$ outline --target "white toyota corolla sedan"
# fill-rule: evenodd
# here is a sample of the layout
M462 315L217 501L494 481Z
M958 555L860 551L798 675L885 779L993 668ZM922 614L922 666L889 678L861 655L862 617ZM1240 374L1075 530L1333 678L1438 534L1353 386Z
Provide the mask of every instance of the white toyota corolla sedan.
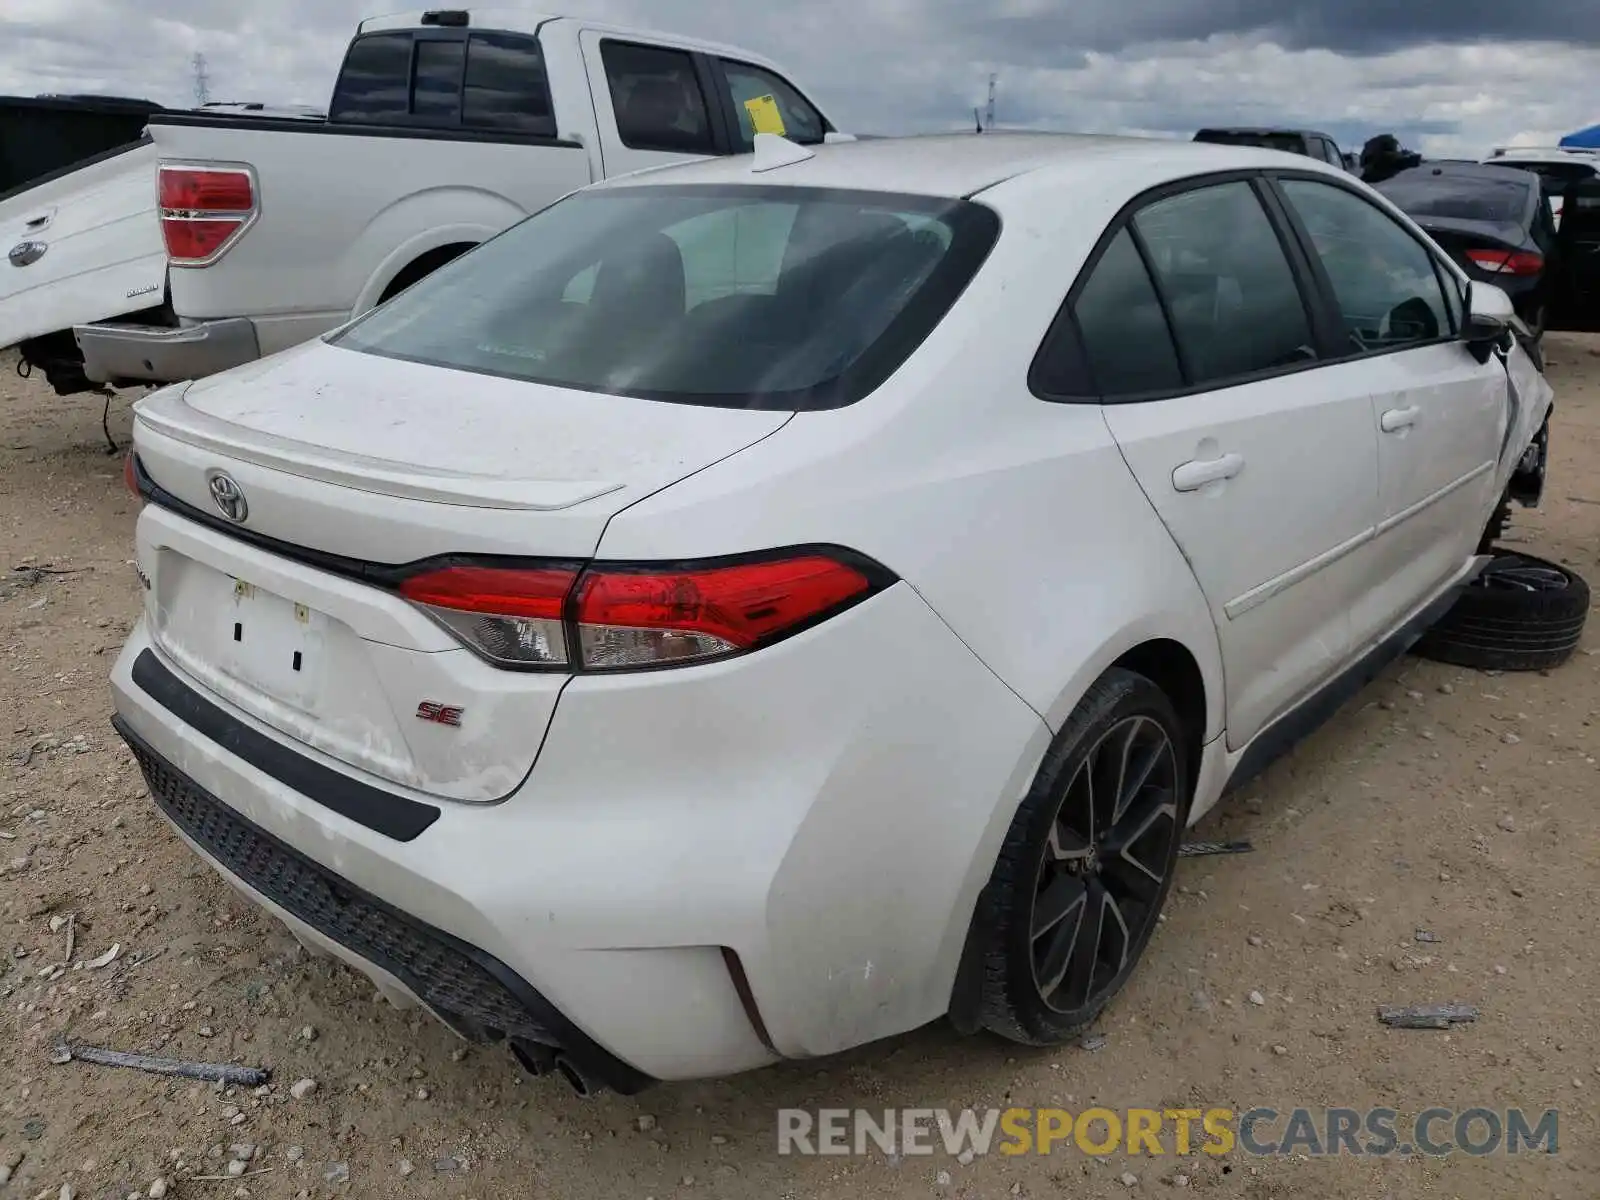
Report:
M802 148L763 134L756 154L621 178L563 199L329 337L230 373L154 393L138 405L128 480L144 499L136 540L145 612L114 670L116 723L147 773L155 803L194 849L308 944L344 958L399 1001L418 1001L467 1039L507 1042L528 1067L618 1091L836 1052L941 1018L1036 1045L1063 1041L1092 1021L1137 965L1171 884L1182 831L1413 641L1486 566L1481 539L1503 496L1537 492L1550 390L1510 337L1505 295L1467 280L1404 216L1346 172L1268 151L1149 140L984 134Z

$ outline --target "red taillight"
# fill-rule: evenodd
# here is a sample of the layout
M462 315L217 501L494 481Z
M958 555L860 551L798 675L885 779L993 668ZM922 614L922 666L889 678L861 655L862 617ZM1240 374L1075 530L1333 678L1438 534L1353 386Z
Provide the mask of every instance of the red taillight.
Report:
M811 555L706 569L663 572L598 568L583 574L576 597L576 615L583 665L591 669L614 669L711 658L751 648L774 635L795 629L872 590L870 580L857 569L825 556Z
M239 169L219 169L162 165L158 177L159 204L164 209L208 213L248 213L254 209L253 189L249 173Z
M456 565L414 576L400 583L399 594L427 608L434 618L476 651L498 665L529 668L562 666L570 662L564 618L565 604L577 578L577 568L562 567L506 568L471 565Z
M231 219L196 219L172 218L163 216L162 221L165 242L169 258L175 261L199 261L208 259L219 252L242 227L242 222Z
M256 210L253 176L245 168L199 167L164 164L158 170L158 193L162 228L169 258L177 265L209 262L222 253L247 225Z
M1481 269L1492 273L1525 276L1538 275L1544 268L1544 258L1538 253L1497 249L1473 249L1466 252L1472 263Z
M137 500L143 501L138 482L135 452L130 450L125 457L123 477L125 486L131 495Z
M500 666L600 671L631 669L705 661L750 650L815 623L881 588L888 573L851 555L815 551L734 563L686 568L602 563L583 569L563 564L516 567L455 565L411 576L399 585L398 593L421 606L471 648Z

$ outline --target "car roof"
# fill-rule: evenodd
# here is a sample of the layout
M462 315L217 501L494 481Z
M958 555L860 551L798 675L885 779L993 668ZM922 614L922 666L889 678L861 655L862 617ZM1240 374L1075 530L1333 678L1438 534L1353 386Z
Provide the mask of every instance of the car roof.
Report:
M652 168L607 180L600 188L654 184L734 184L796 186L877 191L955 198L969 197L1012 178L1050 168L1081 166L1100 172L1121 167L1137 168L1141 176L1166 166L1174 178L1211 171L1273 167L1315 170L1317 162L1276 150L1167 139L1080 134L974 132L875 139L806 147L810 158L761 172L750 154Z

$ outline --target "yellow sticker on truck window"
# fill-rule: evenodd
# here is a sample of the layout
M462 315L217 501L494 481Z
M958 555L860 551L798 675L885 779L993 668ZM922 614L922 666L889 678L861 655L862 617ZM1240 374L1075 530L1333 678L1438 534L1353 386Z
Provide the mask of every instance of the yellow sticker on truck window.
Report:
M776 99L771 93L745 100L744 106L750 117L754 133L767 133L782 136L786 135L786 127Z

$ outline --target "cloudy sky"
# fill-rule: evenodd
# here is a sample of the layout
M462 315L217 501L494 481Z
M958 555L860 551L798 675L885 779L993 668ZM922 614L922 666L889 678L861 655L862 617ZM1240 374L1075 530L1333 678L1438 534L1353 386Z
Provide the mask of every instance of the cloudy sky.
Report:
M1600 122L1600 0L1009 0L781 0L576 0L566 11L708 36L748 46L784 61L844 129L887 134L968 126L992 71L999 74L998 117L1002 125L1187 136L1205 124L1289 124L1321 128L1352 150L1373 133L1388 130L1430 155L1467 155L1510 141L1549 143L1571 130ZM181 105L193 100L191 56L200 50L209 62L212 99L325 104L349 33L359 17L393 9L376 0L0 0L0 93L107 91Z

